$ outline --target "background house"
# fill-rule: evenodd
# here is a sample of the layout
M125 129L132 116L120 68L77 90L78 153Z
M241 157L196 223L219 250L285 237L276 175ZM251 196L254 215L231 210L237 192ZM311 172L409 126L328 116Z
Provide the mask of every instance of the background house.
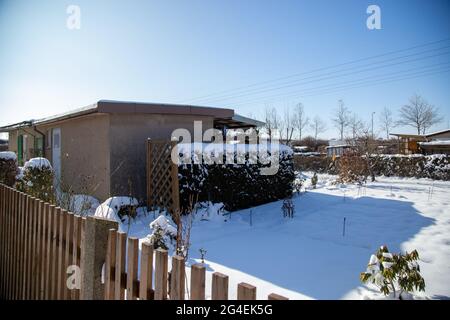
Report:
M140 201L146 201L146 139L170 139L173 131L179 128L187 129L193 135L194 121L202 121L202 131L213 127L224 130L228 128L247 128L262 125L259 121L236 115L232 109L165 104L128 102L101 100L94 104L70 112L38 120L25 121L0 128L0 132L9 132L9 150L17 153L20 166L31 157L42 156L50 160L54 169L57 183L60 187L72 189L74 193L89 194L101 200L117 195L132 195Z
M346 152L352 150L352 146L347 143L347 142L340 140L333 139L329 140L329 145L330 146L326 147L327 156L330 157L342 156Z
M414 154L418 153L433 154L442 153L446 154L450 154L450 129L440 131L421 135L394 133L390 135L394 136L398 138L398 152L401 154Z

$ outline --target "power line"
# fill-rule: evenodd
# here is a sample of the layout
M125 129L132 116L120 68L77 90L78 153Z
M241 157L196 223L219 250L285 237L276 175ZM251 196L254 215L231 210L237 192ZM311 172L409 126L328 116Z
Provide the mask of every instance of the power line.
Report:
M327 74L321 75L322 77L307 81L303 81L299 83L282 86L265 90L262 90L256 93L264 93L278 90L312 83L322 81L343 77L357 74L365 72L404 64L423 60L449 54L450 52L448 51L446 52L427 56L403 61L394 63L391 63L379 66L371 67L355 71L353 71L341 74L333 75L334 73ZM236 98L247 96L252 94L244 94L240 95L230 96L231 101ZM209 103L213 103L219 101L230 100L230 99L222 99L210 100ZM277 95L284 95L282 93Z
M332 88L332 90L328 90L316 92L304 95L297 96L297 99L314 96L327 94L344 90L356 89L358 88L374 86L389 83L403 80L407 80L427 76L443 73L449 72L450 68L445 69L440 69L434 72L429 72L431 71L417 73L412 76L396 78L392 78L382 79L386 81L372 82L374 81L366 81L366 82L356 86L350 85L352 86L344 86L340 87ZM241 104L237 103L236 105L244 105L246 104Z
M236 100L239 101L235 104L240 104L244 103L255 102L277 97L284 97L289 96L293 94L297 94L300 92L304 92L301 90L294 90L296 91L285 92L267 96L261 97L257 97L250 99L249 99L242 101ZM444 62L446 63L440 63L419 67L421 68L414 68L406 70L397 71L392 73L377 75L372 75L368 77L360 79L353 80L347 81L347 83L351 83L356 81L360 81L364 79L375 79L379 77L386 77L384 76L400 73L402 73L413 70L433 67L435 66L439 66L447 64L449 62ZM330 86L330 84L326 84L328 85L325 85L314 88L305 89L305 90L309 90L319 88L325 88L329 86ZM308 82L311 83L313 82Z
M221 91L201 96L188 99L180 100L179 102L193 101L219 95L226 93L237 91L241 91L246 88L250 88L273 82L277 82L283 80L318 72L348 65L355 64L360 62L378 58L385 56L391 55L402 52L409 51L420 48L433 45L440 43L445 42L450 40L450 38L440 40L418 45L398 50L392 51L385 53L367 57L330 66L315 69L305 72L298 73L286 76L264 81L259 82L240 87L235 88Z

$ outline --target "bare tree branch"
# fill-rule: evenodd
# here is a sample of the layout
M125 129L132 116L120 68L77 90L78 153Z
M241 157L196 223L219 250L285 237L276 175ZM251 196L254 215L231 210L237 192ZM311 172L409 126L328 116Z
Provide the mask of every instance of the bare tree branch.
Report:
M443 118L439 115L438 110L435 106L431 105L423 98L416 94L409 99L409 103L401 107L399 116L400 118L397 123L400 125L412 126L417 130L417 134L425 134L427 129L443 120Z

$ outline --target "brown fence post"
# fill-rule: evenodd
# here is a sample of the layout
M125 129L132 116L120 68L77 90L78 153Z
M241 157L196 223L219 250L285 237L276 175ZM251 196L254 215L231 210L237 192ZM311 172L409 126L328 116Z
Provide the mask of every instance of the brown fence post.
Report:
M152 289L153 269L153 245L143 242L141 249L141 258L140 279L140 283L139 298L142 300L147 300L155 298L153 295L154 293Z
M139 241L137 238L128 238L127 261L127 300L136 300L137 296L138 286L137 284L138 280L138 267L139 247L138 249Z
M108 233L111 228L118 228L118 223L111 220L101 218L87 217L83 245L81 261L82 277L82 285L81 298L84 300L100 300L104 299L104 288L101 282L101 277L103 265L106 260L106 250Z
M168 251L159 248L155 252L155 300L167 300L168 275Z
M185 296L185 262L183 257L179 256L172 256L172 266L170 288L170 300L184 300Z
M77 266L81 267L81 245L82 223L83 219L81 216L75 215L74 218L73 244L73 248L72 263ZM77 289L73 289L71 293L71 299L74 300L79 300L80 296L80 291L77 287Z
M218 272L214 272L212 276L212 292L211 299L214 300L227 300L228 298L228 276L224 274Z
M63 300L71 300L71 293L67 284L67 270L70 265L72 265L73 240L74 224L74 214L69 212L67 215L66 229L65 240L65 247L64 268L63 273L64 280L64 285Z
M274 293L272 293L268 295L268 300L289 300L288 298Z
M256 300L256 287L246 283L243 283L243 282L238 284L237 299L240 300Z
M205 300L205 275L206 271L205 267L201 264L195 264L191 266L191 295L190 299L193 300Z
M115 287L114 292L115 292L114 296L115 300L123 300L125 296L124 293L124 285L125 283L123 275L125 275L126 251L126 243L127 237L126 233L122 232L118 232L117 235L116 256L115 273Z
M107 254L105 266L105 300L114 300L114 294L115 272L116 252L117 234L117 230L111 228L108 235Z

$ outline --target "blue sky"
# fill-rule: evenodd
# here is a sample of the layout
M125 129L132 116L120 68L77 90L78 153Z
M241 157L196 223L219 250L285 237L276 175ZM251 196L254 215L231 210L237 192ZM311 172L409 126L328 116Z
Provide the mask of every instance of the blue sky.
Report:
M0 0L0 125L59 113L104 99L193 104L230 107L242 114L262 118L265 106L272 106L282 110L302 101L309 117L318 115L328 122L328 128L323 137L335 137L337 133L329 120L338 100L343 99L347 107L368 122L373 111L379 114L384 106L390 107L395 111L416 92L438 107L446 120L432 129L447 129L450 118L449 68L450 64L450 1L394 0L388 1L340 0L318 1L210 0L168 1ZM366 26L366 9L371 3L381 7L381 30L369 30ZM66 7L73 4L81 8L81 30L69 30L66 26ZM390 52L397 53L311 74L306 72ZM414 132L413 128L398 128L394 131ZM287 76L284 80L272 81ZM260 86L250 86L263 82Z

